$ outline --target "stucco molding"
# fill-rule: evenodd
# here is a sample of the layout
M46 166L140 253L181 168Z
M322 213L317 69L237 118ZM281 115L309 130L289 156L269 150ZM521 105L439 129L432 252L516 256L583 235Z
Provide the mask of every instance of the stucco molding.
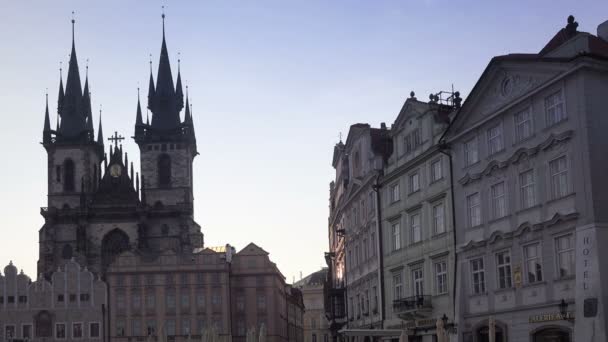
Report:
M545 151L556 145L560 144L572 138L574 134L574 130L570 130L557 134L550 134L549 137L539 144L533 147L527 148L519 148L508 158L502 161L494 160L490 161L482 171L478 173L471 173L467 172L458 182L463 186L479 180L485 176L489 176L495 171L506 168L510 165L519 163L522 159L531 157L536 155L542 151Z

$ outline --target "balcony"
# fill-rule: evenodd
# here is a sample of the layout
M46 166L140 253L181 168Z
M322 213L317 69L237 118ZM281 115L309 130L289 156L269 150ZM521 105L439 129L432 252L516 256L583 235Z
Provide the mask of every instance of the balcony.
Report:
M396 300L393 301L393 310L396 315L402 319L406 320L410 320L420 318L424 318L429 317L432 311L431 295L420 295L418 296L413 296Z

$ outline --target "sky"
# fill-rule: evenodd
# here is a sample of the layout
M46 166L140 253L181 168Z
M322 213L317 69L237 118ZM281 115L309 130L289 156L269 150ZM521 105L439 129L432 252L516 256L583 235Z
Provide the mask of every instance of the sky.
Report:
M167 44L175 77L179 52L182 76L189 86L199 153L195 160L194 218L202 227L207 246L230 244L239 250L252 241L266 250L290 283L324 266L323 253L328 250L327 233L329 183L335 176L330 163L334 145L353 123L366 122L377 128L382 121L391 125L411 90L424 100L432 92L454 88L466 97L492 56L521 52L537 53L560 28L565 27L567 15L574 14L581 30L595 34L597 25L608 19L608 1L517 0L507 1L430 0L411 1L357 0L313 0L97 1L0 1L0 105L1 132L0 137L0 230L0 266L11 261L35 278L38 253L38 231L44 223L39 210L46 205L46 152L41 145L45 94L48 89L51 112L55 114L61 61L66 67L71 46L71 13L75 10L77 55L83 80L87 58L95 123L102 105L105 137L115 131L129 137L133 135L138 85L147 94L150 53L156 73L161 43L161 6L165 6ZM131 138L123 146L138 167L139 150Z

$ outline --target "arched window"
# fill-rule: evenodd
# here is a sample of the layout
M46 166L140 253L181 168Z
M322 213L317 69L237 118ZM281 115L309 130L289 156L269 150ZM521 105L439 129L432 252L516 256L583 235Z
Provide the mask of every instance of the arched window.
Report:
M71 246L72 245L67 244L65 245L64 246L62 252L62 258L68 260L72 258L73 254L73 250Z
M571 341L570 332L567 328L559 326L553 326L541 328L532 334L534 342L567 342Z
M161 154L158 160L158 180L159 186L169 186L171 182L171 160L168 154Z
M71 159L66 159L63 164L63 180L64 178L63 188L64 192L71 192L75 190L75 179L74 181L75 176L74 163Z
M35 333L36 337L52 337L52 318L51 314L47 311L41 311L34 317L35 327Z
M104 270L108 266L113 262L115 257L121 253L129 249L130 244L128 235L123 231L117 228L116 228L104 236L102 240L102 262Z

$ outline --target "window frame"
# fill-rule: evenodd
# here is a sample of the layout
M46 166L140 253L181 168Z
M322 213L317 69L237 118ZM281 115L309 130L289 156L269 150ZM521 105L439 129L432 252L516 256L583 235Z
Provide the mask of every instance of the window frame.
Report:
M420 172L419 170L415 170L415 171L410 173L408 177L408 183L409 193L410 195L414 193L419 192L421 189L421 185Z
M520 198L521 209L527 209L533 207L537 204L536 187L536 181L535 176L534 169L528 169L528 170L520 172L518 176L519 180L519 184ZM525 183L524 185L524 175L531 174L531 182ZM526 193L529 191L531 193Z
M411 288L412 290L412 296L424 296L424 266L423 264L419 264L411 268L412 284ZM416 293L419 291L420 289L420 293Z
M479 147L479 143L478 138L479 137L475 136L463 142L464 162L465 167L473 165L479 162L480 160ZM475 158L470 158L473 156Z
M569 233L555 236L554 241L555 261L556 273L558 279L568 278L575 276L576 272L576 258L574 250L576 245L576 241L574 233ZM561 261L562 255L568 253L570 257L569 264L571 268L567 274L562 275L561 268ZM560 249L559 240L567 237L569 238L569 247L566 249Z
M500 122L490 127L486 131L488 157L494 155L504 150L505 146L504 137L503 127L502 122ZM490 131L497 129L497 134L493 136ZM494 141L498 142L495 150L493 144Z
M395 300L399 300L405 297L403 297L404 291L403 276L401 271L398 272L394 272L392 276L393 280L393 299ZM397 279L399 280L397 283Z
M389 189L390 203L395 203L399 201L400 201L400 184L399 182L395 182L389 186Z
M562 122L566 120L568 117L567 113L565 109L565 100L564 95L563 88L560 89L551 93L544 97L544 102L545 117L546 127L550 127ZM559 107L557 106L561 106L561 117L558 119L556 115L554 118L550 119L550 110ZM549 100L556 96L560 96L559 97L560 102L558 103L549 104Z
M471 276L471 293L474 295L483 295L487 293L485 271L485 261L483 255L469 260L469 264ZM476 276L478 277L476 282Z
M438 235L442 234L446 232L445 208L445 204L442 200L441 202L437 202L433 204L431 209L431 213L433 220L433 235ZM438 218L440 218L442 230L440 232L438 229L439 225L438 224ZM437 207L441 207L441 215L437 215L436 210Z
M522 251L524 263L524 270L526 275L525 280L527 284L533 284L540 283L544 281L544 276L542 258L542 247L541 242L537 241L538 242L529 243L522 246ZM540 270L535 269L533 270L535 279L530 281L530 261L536 261L536 265L540 265ZM532 257L529 256L528 249L533 246L534 246L536 250L536 256Z
M54 327L54 333L53 335L55 339L63 340L67 339L66 324L65 322L55 322ZM59 326L62 325L63 327L63 332L64 336L63 337L59 337L58 335L59 329L58 331L58 326Z
M93 321L88 323L88 338L91 339L100 339L101 337L101 326L100 322L96 321ZM98 335L96 336L94 336L91 334L92 330L92 325L95 324L97 325L97 329Z
M490 197L492 216L493 219L499 219L508 216L508 209L507 204L508 202L506 180L502 180L499 182L495 183L490 186ZM502 194L497 194L497 190L500 185L502 188ZM502 202L502 208L499 206Z
M497 287L500 290L513 288L513 272L511 251L507 249L506 250L502 250L495 253L495 260ZM503 258L503 262L500 264L499 259L502 255ZM501 279L501 277L504 277L504 285ZM501 270L505 271L503 275L501 275ZM504 261L506 260L505 256L508 257L508 261Z
M515 140L516 143L521 142L533 136L534 134L533 122L532 113L532 108L528 106L528 107L517 112L513 116L514 120ZM524 128L527 123L528 127L528 133L529 134L525 135L525 129L521 130L519 129ZM527 113L527 120L525 117L522 121L522 115Z
M440 157L436 159L432 161L431 160L430 169L431 183L433 183L441 180L444 178L443 171L442 158ZM438 165L438 168L434 167Z
M480 226L483 222L482 217L481 202L482 204L481 197L481 192L474 192L466 196L467 214L468 227L472 228ZM471 205L471 198L476 195L477 201L476 205ZM473 221L473 209L477 214L477 220Z
M84 322L80 322L72 322L71 325L71 332L70 337L73 339L77 339L79 340L85 338L84 327ZM80 325L81 329L80 333L81 335L80 337L76 337L74 334L76 325Z
M570 194L569 161L566 155L559 155L561 156L552 159L548 161L549 178L550 182L551 196L552 199L557 199L565 197ZM560 160L563 160L565 169L560 171L554 172L552 165L559 165ZM559 180L556 182L556 177L561 177L564 176L565 188L561 189L562 185ZM556 187L557 184L559 184L561 190L557 194Z
M435 294L439 295L448 294L448 279L447 260L443 259L434 262L433 264L435 285ZM439 270L438 268L439 265Z
M418 243L422 241L422 222L421 213L419 212L414 212L409 215L410 237L410 244L413 244ZM417 218L417 225L414 225L414 219ZM416 238L416 233L418 234L417 239Z
M396 251L401 249L402 247L400 222L396 221L391 223L391 238L392 242L391 247L392 247L392 251Z

